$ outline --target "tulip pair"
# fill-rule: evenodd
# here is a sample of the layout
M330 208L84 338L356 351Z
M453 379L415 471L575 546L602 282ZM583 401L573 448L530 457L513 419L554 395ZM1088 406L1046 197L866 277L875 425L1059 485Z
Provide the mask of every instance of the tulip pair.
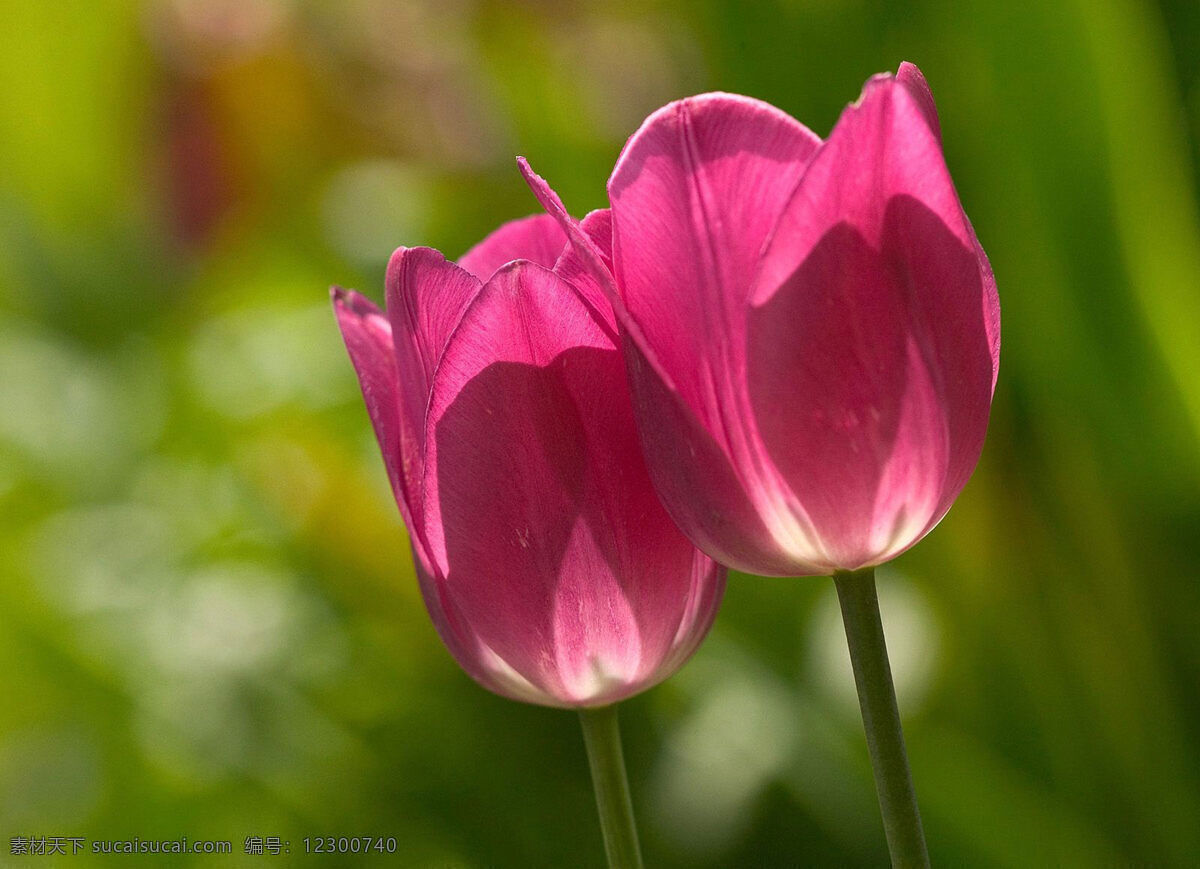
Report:
M905 63L896 74L873 77L824 142L791 117L752 98L713 93L672 103L651 115L627 144L607 185L611 208L574 221L552 190L521 161L522 171L548 214L506 224L453 265L428 248L399 249L388 266L386 315L357 294L336 291L335 306L411 539L422 591L439 633L462 667L486 688L516 699L556 706L602 707L665 679L693 652L713 620L724 586L724 565L767 575L838 574L886 562L921 539L944 515L972 472L982 448L998 366L999 312L993 276L945 166L933 98L917 67Z

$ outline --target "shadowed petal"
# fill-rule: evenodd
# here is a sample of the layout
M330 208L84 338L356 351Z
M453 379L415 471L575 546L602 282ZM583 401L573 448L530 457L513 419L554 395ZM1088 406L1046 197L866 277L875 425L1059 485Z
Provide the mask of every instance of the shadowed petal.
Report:
M580 296L551 272L530 263L518 263L498 271L469 310L447 348L435 380L428 421L424 509L432 553L445 579L448 596L478 639L511 673L565 705L595 705L628 696L669 674L662 667L683 624L694 597L694 549L670 521L654 493L641 458L620 354Z
M421 517L419 498L422 473L424 424L433 375L447 340L481 285L475 277L447 260L436 249L419 248L399 248L390 259L386 279L387 316L391 322L402 435L405 441L423 445L404 454L404 474L408 482L412 511L419 522Z
M854 566L866 553L881 470L890 455L897 428L906 376L904 332L895 326L906 318L901 290L879 256L854 230L841 224L827 234L786 284L765 304L752 311L748 341L751 400L761 438L780 473L798 497L819 534L829 567Z
M859 102L848 109L814 159L767 247L754 296L748 340L750 394L758 427L767 450L803 508L833 563L847 569L885 560L913 543L942 516L966 481L981 451L995 378L999 336L997 300L990 270L962 210L943 159L931 99L916 68L906 69L904 82L882 75L869 81Z
M915 540L932 528L943 516L967 482L982 452L998 369L999 335L999 308L992 271L964 214L969 245L925 204L903 195L890 202L884 221L883 249L905 290L909 328L908 339L919 352L929 383L921 388L912 376L904 398L906 405L936 401L944 421L935 431L930 423L906 436L902 428L894 447L892 461L902 467L911 467L918 461L931 462L937 453L940 433L944 444L941 496ZM914 418L928 417L928 411L915 412L908 406L905 412ZM880 489L880 500L889 496L889 485ZM928 454L922 459L913 458L919 450ZM915 360L908 367L916 371Z
M963 218L970 235L970 247L979 263L984 296L985 324L989 347L993 362L993 372L992 389L994 390L998 366L1000 340L998 295L993 273L987 256L976 236L969 219L963 212ZM940 145L942 136L938 114L932 93L923 74L917 66L908 62L902 62L897 72L896 80L905 87L914 98Z
M508 263L521 259L531 261L548 268L552 268L566 245L565 234L553 218L545 214L536 214L503 224L459 258L458 265L484 282L497 270Z

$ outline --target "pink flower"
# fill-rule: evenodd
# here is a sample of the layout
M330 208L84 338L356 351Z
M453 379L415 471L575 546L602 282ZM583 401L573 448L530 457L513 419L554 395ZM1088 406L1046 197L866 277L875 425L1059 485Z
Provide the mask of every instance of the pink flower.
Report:
M724 590L725 571L700 553L670 520L654 492L638 443L631 399L611 312L603 297L587 299L552 270L566 239L552 218L542 215L504 225L454 265L432 248L399 248L388 265L385 314L357 293L334 290L335 309L410 537L421 590L438 632L457 661L481 685L510 698L551 706L582 707L608 704L655 685L684 663L709 629ZM597 212L582 224L603 239L610 233L608 212ZM577 268L568 256L560 268Z
M714 93L674 102L651 115L626 145L608 184L613 226L611 276L602 269L602 252L580 235L545 182L523 167L540 200L567 228L588 275L580 281L612 299L621 328L641 440L656 487L673 518L698 546L723 564L766 575L823 574L875 565L893 558L926 535L946 513L976 466L984 440L999 360L999 307L992 271L960 203L943 157L938 118L928 86L916 66L903 64L897 74L873 77L824 142L787 114L750 98Z

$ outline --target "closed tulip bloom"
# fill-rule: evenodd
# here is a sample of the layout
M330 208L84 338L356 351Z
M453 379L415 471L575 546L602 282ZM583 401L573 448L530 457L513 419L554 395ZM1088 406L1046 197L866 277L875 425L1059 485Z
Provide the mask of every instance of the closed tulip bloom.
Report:
M671 103L650 116L625 147L608 184L613 224L610 278L599 270L601 251L581 238L542 179L527 175L542 201L574 234L592 283L612 297L621 327L642 443L654 482L672 517L699 547L724 564L766 575L815 575L878 565L909 548L937 524L965 485L981 454L997 372L1000 333L998 298L990 266L959 201L946 165L932 96L919 69L904 63L897 74L872 77L824 142L787 114L751 98L715 93Z
M656 496L639 448L631 398L611 311L604 298L583 295L553 270L567 239L555 221L544 215L504 225L454 265L432 248L399 249L386 271L386 312L356 293L335 289L334 306L410 538L422 595L442 640L462 667L485 688L514 699L558 707L599 707L646 689L670 675L696 648L711 624L724 589L724 571L697 550L671 520ZM583 226L604 241L610 226L607 212L591 215Z

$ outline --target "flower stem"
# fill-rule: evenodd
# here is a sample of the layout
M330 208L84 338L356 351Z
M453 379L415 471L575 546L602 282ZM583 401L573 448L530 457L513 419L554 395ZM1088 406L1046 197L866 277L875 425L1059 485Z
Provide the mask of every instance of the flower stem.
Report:
M893 867L929 867L929 859L907 757L881 620L873 568L852 572L836 572L834 576L846 633L886 837Z
M606 851L610 869L639 869L643 866L622 749L616 704L602 707L579 710Z

